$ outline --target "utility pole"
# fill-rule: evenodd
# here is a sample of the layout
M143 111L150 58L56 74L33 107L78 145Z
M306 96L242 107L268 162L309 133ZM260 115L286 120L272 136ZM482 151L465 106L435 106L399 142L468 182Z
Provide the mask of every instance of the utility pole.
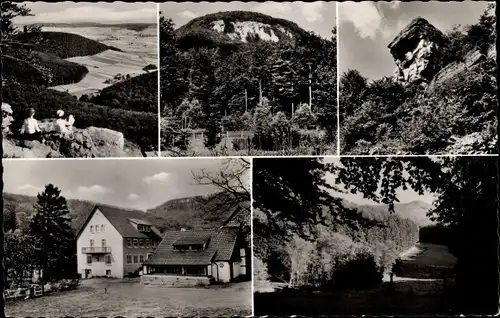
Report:
M247 93L247 89L245 89L245 114L248 110L247 103L248 96Z
M313 63L309 62L308 61L309 71L309 106L312 111L312 81L311 64Z
M261 79L259 79L259 104L263 103L262 102L262 90Z

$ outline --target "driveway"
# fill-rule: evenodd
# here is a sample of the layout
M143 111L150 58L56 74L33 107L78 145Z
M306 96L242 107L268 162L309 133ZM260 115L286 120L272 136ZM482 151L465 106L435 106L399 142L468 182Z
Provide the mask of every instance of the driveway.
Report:
M46 296L24 301L8 302L5 307L6 317L44 316L49 317L62 316L85 317L95 317L100 316L113 317L120 316L127 317L150 316L156 317L163 316L214 316L251 315L252 301L251 282L244 282L193 288L173 288L141 285L139 277L132 279L96 279L82 280L78 289L72 291L51 293Z

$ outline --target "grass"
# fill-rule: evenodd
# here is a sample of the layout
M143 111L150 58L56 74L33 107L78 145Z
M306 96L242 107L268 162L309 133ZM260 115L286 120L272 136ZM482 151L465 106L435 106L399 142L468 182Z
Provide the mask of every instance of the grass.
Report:
M345 291L316 293L295 291L266 293L254 293L255 316L274 315L285 316L294 314L310 316L319 315L399 315L403 314L420 315L449 314L452 307L450 293L444 293L436 295L419 295L406 292L390 291L386 282L378 288L365 291Z
M81 281L81 285L77 290L55 293L35 299L7 303L5 307L6 317L40 316L49 317L63 316L84 317L94 317L98 316L113 317L120 316L127 317L150 316L156 317L165 316L203 316L207 317L241 315L251 315L252 300L251 293L251 283L247 282L195 288L172 288L145 286L141 284L139 278L131 279L93 279ZM107 294L103 289L107 287Z

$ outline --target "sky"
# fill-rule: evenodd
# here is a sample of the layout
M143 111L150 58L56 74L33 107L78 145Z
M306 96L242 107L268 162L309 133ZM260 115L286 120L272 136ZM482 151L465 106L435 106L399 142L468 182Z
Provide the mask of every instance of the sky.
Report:
M135 3L117 2L106 3L104 2L95 3L91 2L72 2L66 1L64 2L51 3L45 2L23 2L31 11L34 16L17 18L14 22L20 24L49 23L66 23L89 22L106 24L125 23L157 23L158 16L157 11L157 4L153 2L139 2Z
M387 46L402 29L413 19L420 16L426 19L437 28L444 32L452 29L454 25L469 25L477 22L479 17L487 7L488 2L481 1L449 2L441 2L435 1L425 2L415 1L409 2L389 1L373 2L369 1L357 3L350 1L339 3L339 44L339 65L340 75L350 69L356 69L364 76L371 80L378 79L384 76L391 76L396 66Z
M45 185L51 183L59 188L67 199L76 199L87 200L127 208L144 210L155 207L171 199L181 198L214 193L216 189L208 185L199 185L193 178L192 172L199 173L201 168L212 174L218 172L225 161L220 159L185 158L181 160L175 159L133 159L53 160L3 160L4 170L4 192L35 196L44 189Z
M434 200L434 196L431 192L426 192L422 195L420 195L416 192L411 189L404 190L398 189L396 193L400 203L409 203L413 201L421 201L432 205ZM374 201L367 199L363 198L363 195L359 193L355 194L349 193L331 192L335 197L339 197L352 202L359 205L376 205L381 204ZM338 158L326 158L322 161L325 163L332 163L338 166L342 166ZM334 186L335 180L335 175L329 173L326 177L326 181ZM404 178L405 177L409 176L405 173L403 173Z
M172 19L177 27L182 26L194 18L208 14L223 11L233 11L237 10L258 12L278 18L286 19L296 23L302 28L308 31L312 31L325 38L330 38L332 29L336 24L336 3L319 1L317 2L244 2L235 1L231 2L183 2L185 3L169 2L160 4L160 10L164 16Z

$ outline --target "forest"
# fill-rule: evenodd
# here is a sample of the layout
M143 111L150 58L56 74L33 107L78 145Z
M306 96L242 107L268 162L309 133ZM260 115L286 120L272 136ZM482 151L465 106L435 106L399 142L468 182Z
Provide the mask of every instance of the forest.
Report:
M254 274L256 279L274 278L283 281L289 278L293 289L315 286L325 289L367 290L381 284L382 274L380 259L384 260L384 254L377 255L377 245L386 238L394 238L393 242L400 245L415 242L416 238L429 243L444 244L457 259L453 274L456 283L447 298L436 298L432 305L441 313L491 314L497 311L498 297L498 236L497 157L444 157L440 158L418 157L392 157L349 158L340 158L340 164L326 162L317 158L255 159L253 171L254 241L256 261ZM360 212L345 207L343 200L331 195L332 191L356 193L375 202L387 204L390 215L394 214L394 204L398 202L399 189L411 189L419 194L425 191L435 194L434 207L426 214L436 225L419 229L394 219L394 224L383 230L376 229L379 221L373 223ZM297 293L284 293L279 297L276 291L269 296L265 293L255 295L256 314L271 314L265 308L282 308L286 305L294 308L311 309L306 303L299 305ZM316 314L328 314L346 310L351 314L356 312L356 308L341 308L325 303L322 308L314 308ZM277 246L284 247L279 257L290 260L284 269L278 266L279 262L269 258ZM422 297L407 295L392 299L405 306L405 302L422 301ZM369 243L356 246L357 237L362 239L366 234L370 235ZM324 176L332 172L335 176L334 182L327 182ZM391 298L393 294L382 294L379 300ZM325 226L332 232L341 229L346 231L326 234ZM287 265L291 270L292 278L280 273L287 273ZM422 312L429 313L425 307L418 307ZM380 307L379 313L384 315L384 307ZM279 269L278 273L272 272L270 268ZM371 302L372 309L378 305ZM378 230L365 230L366 227ZM361 302L364 294L360 292ZM332 294L330 302L335 300ZM383 301L390 305L391 301Z
M192 130L201 129L205 131L204 145L211 150L220 142L216 134L225 131L250 131L254 134L249 147L263 151L289 151L301 146L305 152L334 152L336 145L337 102L336 97L336 29L332 30L331 38L325 39L303 30L294 34L293 41L270 42L257 38L231 45L224 45L224 34L203 29L204 21L194 20L176 30L172 20L160 17L161 107L165 125L162 131L162 148L186 150L190 146L185 137ZM228 14L228 21L263 17L250 12L233 12ZM280 25L280 20L265 16L270 25ZM309 79L311 83L312 102L309 108ZM192 38L190 47L183 44L186 37Z
M425 89L415 84L404 87L388 76L371 82L356 70L350 70L341 74L339 87L340 129L341 154L386 154L497 153L497 71L496 58L489 55L489 50L495 49L496 35L494 5L490 5L475 24L456 27L445 34L449 43L441 49L443 68L458 68L470 54L478 52L484 56L479 63L436 85L430 85Z

